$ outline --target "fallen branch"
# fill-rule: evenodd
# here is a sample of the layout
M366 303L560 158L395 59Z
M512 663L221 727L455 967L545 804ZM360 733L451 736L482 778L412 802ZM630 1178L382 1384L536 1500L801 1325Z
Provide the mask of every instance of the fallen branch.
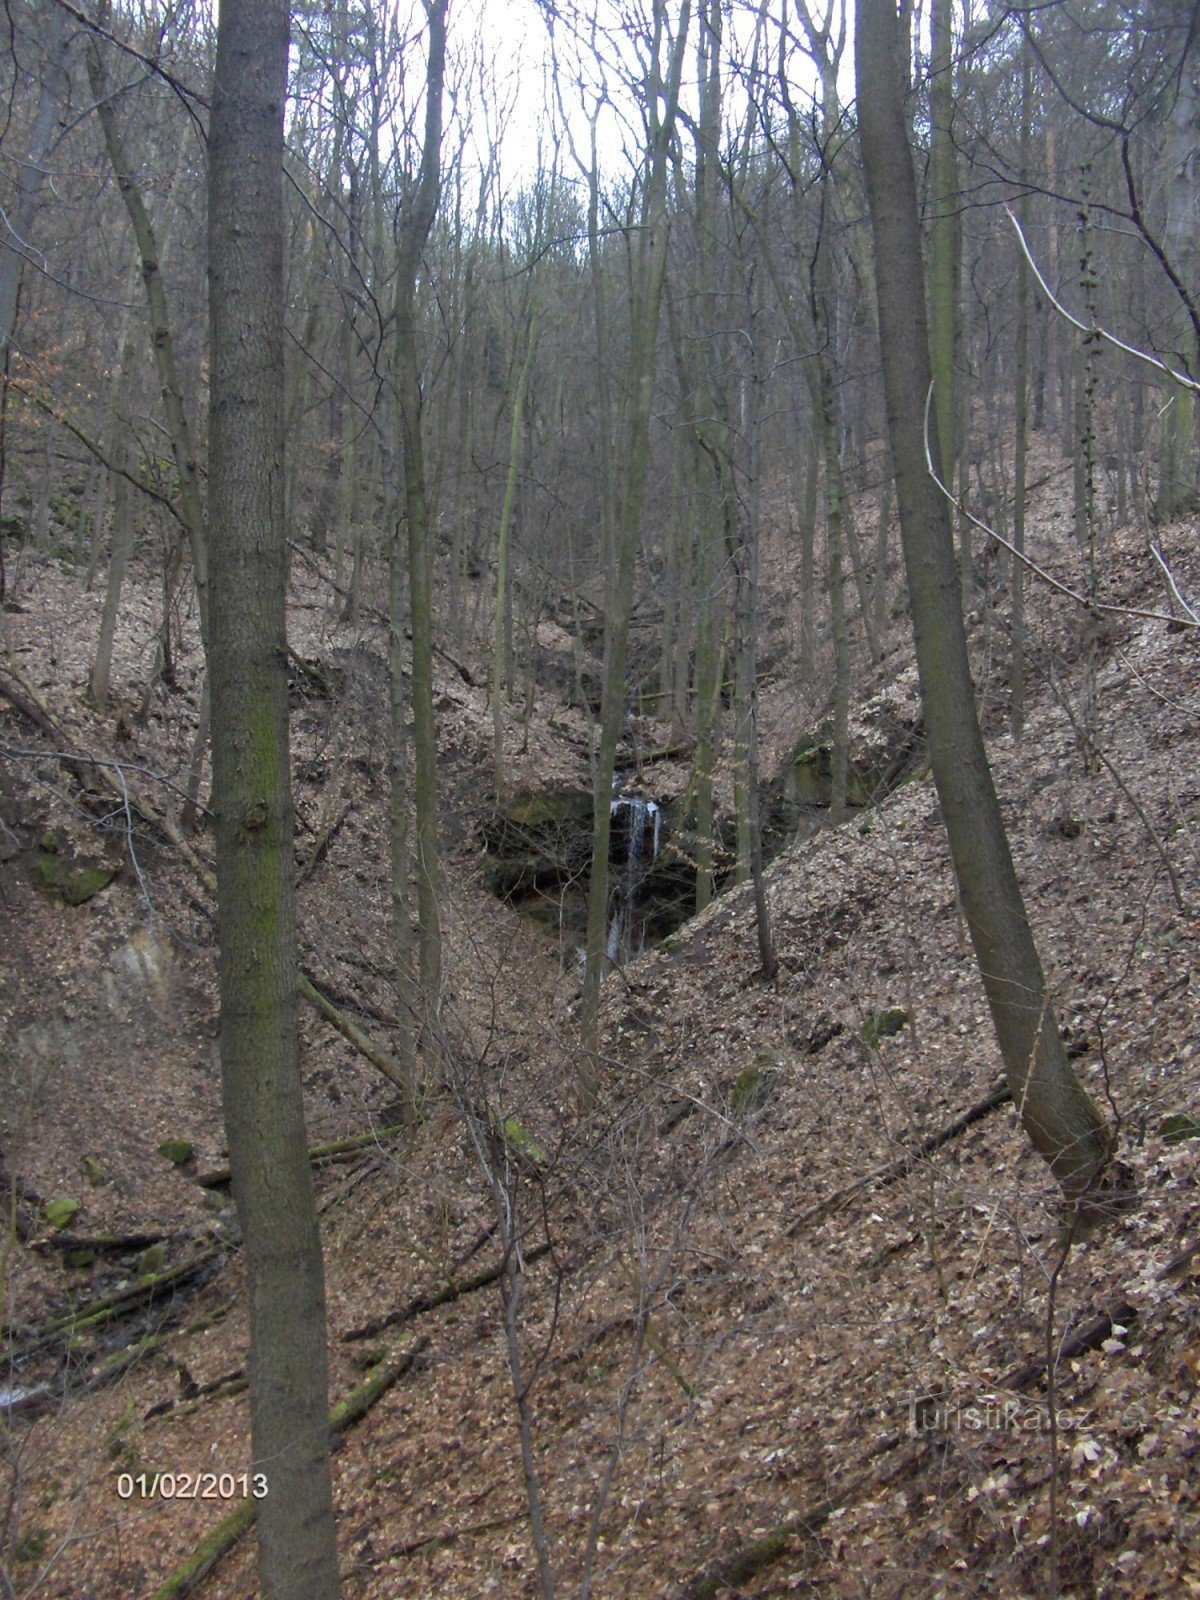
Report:
M391 1055L374 1041L362 1028L334 1005L305 971L301 970L298 980L298 992L361 1054L390 1082L399 1090L404 1101L406 1120L415 1120L415 1102L412 1080Z
M1074 1332L1059 1345L1056 1355L1056 1364L1100 1347L1114 1332L1116 1326L1126 1327L1137 1318L1136 1308L1123 1301L1113 1308L1094 1317ZM1047 1369L1046 1357L1037 1357L1014 1368L999 1382L1002 1389L1025 1389L1045 1376Z
M155 1593L151 1600L184 1600L256 1522L257 1501L248 1496L206 1536L182 1565L175 1570ZM363 1382L330 1409L329 1428L335 1436L344 1433L366 1414L398 1380L409 1372L428 1345L428 1338L422 1338L402 1353L385 1358L374 1366Z
M407 1124L396 1124L362 1134L331 1141L309 1147L308 1154L310 1163L314 1165L330 1164L373 1145L380 1145L383 1140L404 1133L407 1129ZM196 1176L195 1182L202 1188L215 1189L227 1187L231 1182L231 1171L227 1165Z
M118 1255L140 1251L169 1240L173 1235L160 1232L141 1232L119 1235L97 1235L93 1236L64 1233L45 1234L28 1241L29 1248L36 1251L85 1251L100 1255Z
M146 1306L189 1285L209 1267L216 1263L224 1248L214 1245L204 1249L187 1261L174 1265L81 1306L50 1322L45 1329L17 1347L17 1353L23 1358L65 1338L96 1328Z
M322 570L319 564L305 548L294 540L288 540L288 547L296 554L337 594L346 601L350 600L350 592ZM475 688L484 687L468 667L439 645L435 644L431 647L434 653L454 669L465 684ZM355 602L357 609L367 614L385 627L390 627L390 619L384 610L358 598ZM403 637L411 644L412 633L406 630Z
M376 1318L342 1335L342 1342L353 1342L373 1337L388 1329L403 1326L421 1316L498 1281L505 1269L505 1261L501 1261L468 1279L448 1283L438 1290L418 1295L404 1307ZM527 1266L549 1253L552 1247L548 1241L522 1254Z
M823 1499L783 1519L764 1535L728 1555L711 1562L680 1589L678 1600L711 1600L736 1591L737 1587L780 1559L795 1539L814 1538L833 1515L845 1507L864 1489L885 1487L913 1466L913 1452L909 1452L883 1475L867 1472L859 1474L834 1495ZM867 1459L875 1459L888 1453L909 1436L903 1433L893 1433L873 1448Z
M891 1185L910 1172L916 1163L951 1142L995 1109L1011 1100L1011 1093L1006 1085L1000 1084L952 1122L903 1155L844 1187L799 1215L787 1227L786 1236L791 1237L839 1210L862 1192Z
M431 1547L444 1547L460 1539L500 1530L524 1519L527 1514L525 1509L457 1528L446 1529L442 1532L409 1539L391 1547L385 1552L383 1560L409 1557Z
M347 820L352 814L352 805L348 802L336 815L332 817L320 831L300 867L298 885L303 885L323 861L335 839Z
M1016 560L1048 586L1069 599L1082 609L1090 613L1159 621L1179 627L1200 627L1200 621L1185 619L1154 609L1108 603L1081 593L1055 577L988 524L975 515L944 483L933 463L930 439L930 419L933 391L932 382L926 397L925 416L925 452L927 473L941 494L960 516L1002 547Z

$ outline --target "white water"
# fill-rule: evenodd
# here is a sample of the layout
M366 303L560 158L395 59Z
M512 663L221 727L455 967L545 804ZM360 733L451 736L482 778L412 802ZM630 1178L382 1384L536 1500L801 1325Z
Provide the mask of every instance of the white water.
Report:
M617 792L610 804L613 817L623 810L629 812L628 845L623 872L613 886L613 904L607 939L607 955L610 965L639 954L644 947L644 926L638 915L641 887L648 868L658 856L661 836L661 809L655 801ZM647 848L647 832L651 842Z

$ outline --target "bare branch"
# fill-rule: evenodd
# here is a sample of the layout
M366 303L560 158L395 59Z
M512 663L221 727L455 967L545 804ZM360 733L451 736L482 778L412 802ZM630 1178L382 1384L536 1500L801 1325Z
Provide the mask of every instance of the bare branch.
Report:
M1005 204L1004 210L1015 230L1022 253L1048 303L1072 326L1089 338L1101 341L1151 367L1192 393L1200 393L1200 382L1175 369L1160 359L1119 339L1097 323L1087 324L1072 314L1056 297L1046 281L1030 251L1019 221L1010 208Z
M929 416L932 393L932 384L926 398L924 440L926 465L929 476L951 506L974 526L996 542L1045 583L1087 611L1159 621L1200 630L1200 622L1189 609L1189 619L1183 619L1164 612L1143 608L1110 604L1088 597L1056 578L986 523L974 515L945 485L933 464L929 433Z

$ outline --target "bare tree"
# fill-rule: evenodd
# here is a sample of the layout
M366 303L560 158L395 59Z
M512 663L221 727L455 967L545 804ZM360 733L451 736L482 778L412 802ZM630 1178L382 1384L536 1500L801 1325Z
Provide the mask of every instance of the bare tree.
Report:
M329 1462L327 1353L323 1268L299 1074L293 825L287 717L283 444L282 160L289 14L284 0L222 0L210 132L209 214L211 371L210 416L210 504L214 575L210 655L219 922L223 1102L235 1198L244 1235L250 1306L250 1397L254 1472L266 1481L259 1508L261 1592L265 1600L335 1600L339 1587Z
M1103 1121L1065 1056L1051 1000L1018 883L975 709L952 536L946 503L925 467L924 421L931 380L915 178L903 106L904 41L890 0L859 0L855 48L860 137L877 259L889 266L876 277L887 408L916 650L930 754L959 888L1013 1098L1031 1140L1071 1200L1084 1204L1109 1159L1109 1137Z

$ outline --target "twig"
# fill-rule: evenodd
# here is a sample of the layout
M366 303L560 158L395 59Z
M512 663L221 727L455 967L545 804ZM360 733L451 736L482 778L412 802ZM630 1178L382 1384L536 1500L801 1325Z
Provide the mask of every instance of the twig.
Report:
M1062 305L1048 285L1029 249L1018 219L1006 204L1004 209L1016 233L1021 251L1048 303L1073 327L1090 339L1099 340L1153 368L1183 388L1193 393L1200 393L1200 383L1173 368L1160 359L1124 342L1095 322L1090 325L1076 317Z
M1194 624L1200 625L1200 617L1184 597L1170 568L1166 562L1156 541L1152 538L1147 542L1152 555L1161 569L1176 600Z

